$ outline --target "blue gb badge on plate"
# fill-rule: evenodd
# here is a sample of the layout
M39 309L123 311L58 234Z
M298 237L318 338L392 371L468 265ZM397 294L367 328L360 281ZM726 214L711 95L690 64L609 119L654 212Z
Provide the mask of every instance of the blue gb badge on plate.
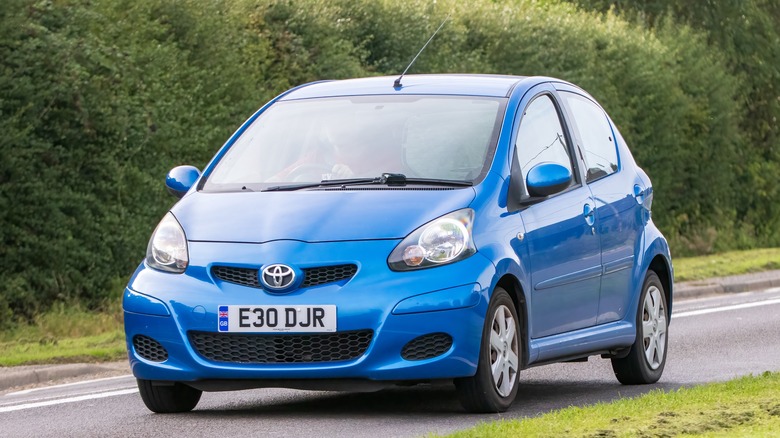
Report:
M221 332L227 332L229 329L228 314L229 316L228 306L218 306L218 330Z

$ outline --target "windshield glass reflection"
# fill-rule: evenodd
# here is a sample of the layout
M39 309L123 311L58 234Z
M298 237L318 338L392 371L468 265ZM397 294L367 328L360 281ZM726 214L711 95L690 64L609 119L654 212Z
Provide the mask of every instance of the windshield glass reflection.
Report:
M503 99L471 97L429 96L363 96L359 97L311 99L276 103L264 113L245 131L218 164L205 185L205 190L260 189L285 183L310 183L337 179L378 177L384 173L397 173L412 178L428 178L444 180L471 181L480 176L486 168L486 161L494 146Z

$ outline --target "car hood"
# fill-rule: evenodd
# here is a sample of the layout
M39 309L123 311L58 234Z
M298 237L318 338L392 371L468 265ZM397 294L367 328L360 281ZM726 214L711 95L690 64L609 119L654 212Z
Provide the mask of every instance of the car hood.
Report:
M234 193L194 192L185 197L171 210L182 226L189 241L207 241L257 243L279 240L296 240L313 242L403 238L421 225L442 215L468 206L475 197L475 191L471 187L460 189L433 189L325 190L286 192L248 192Z

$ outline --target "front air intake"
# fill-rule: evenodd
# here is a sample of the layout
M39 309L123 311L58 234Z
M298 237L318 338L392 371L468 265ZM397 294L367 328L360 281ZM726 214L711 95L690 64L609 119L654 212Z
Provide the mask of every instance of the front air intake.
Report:
M194 349L206 359L217 362L236 363L321 363L353 360L362 356L370 345L373 335L373 330L362 330L316 334L249 334L202 332L189 332L189 340Z
M401 355L404 360L415 361L429 359L443 354L450 350L452 346L453 340L451 336L445 333L434 333L415 338L404 346L401 351Z
M165 362L168 358L168 352L159 342L152 338L142 335L137 335L133 337L133 346L138 356L142 357L144 359L154 362Z

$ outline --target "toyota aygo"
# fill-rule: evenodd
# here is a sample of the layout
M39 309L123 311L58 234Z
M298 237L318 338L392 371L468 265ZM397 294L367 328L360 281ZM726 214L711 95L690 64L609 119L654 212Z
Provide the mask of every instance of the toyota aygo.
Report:
M517 397L520 370L548 363L584 359L595 354L610 359L617 379L624 384L656 383L665 368L674 274L667 242L651 220L652 186L647 174L638 167L614 123L590 95L574 85L554 78L468 75L416 75L402 78L378 77L307 84L285 92L258 110L226 143L202 172L191 166L176 167L167 175L166 188L180 199L154 230L146 255L124 291L123 309L130 363L145 405L154 412L182 412L194 409L204 391L275 387L329 390L376 390L400 384L453 382L462 406L473 412L504 412Z

